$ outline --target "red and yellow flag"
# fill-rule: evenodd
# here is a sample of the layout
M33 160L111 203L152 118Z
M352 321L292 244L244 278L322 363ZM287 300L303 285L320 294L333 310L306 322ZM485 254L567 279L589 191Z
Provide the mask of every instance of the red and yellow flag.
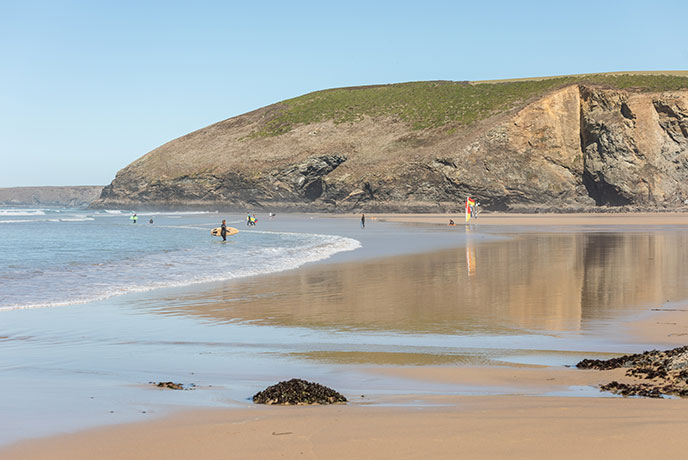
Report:
M471 216L471 211L472 207L476 204L475 200L469 197L467 197L465 207L466 218L466 222L467 224L470 220Z

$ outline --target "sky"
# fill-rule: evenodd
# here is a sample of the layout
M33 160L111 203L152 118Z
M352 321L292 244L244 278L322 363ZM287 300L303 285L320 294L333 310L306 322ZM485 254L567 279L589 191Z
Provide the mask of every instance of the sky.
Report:
M688 5L685 1L457 1L251 1L186 2L166 1L34 1L0 0L0 187L39 185L107 185L119 170L147 152L175 138L221 120L312 91L337 87L425 80L479 80L631 70L688 70L688 41L684 36Z

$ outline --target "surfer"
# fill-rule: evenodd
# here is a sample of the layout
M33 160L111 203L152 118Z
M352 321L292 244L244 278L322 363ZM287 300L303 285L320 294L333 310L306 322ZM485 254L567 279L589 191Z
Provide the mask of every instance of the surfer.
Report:
M252 221L250 213L247 213L246 224L248 226L252 225L251 224L251 219Z
M149 224L153 224L154 222L152 218L150 218L149 223Z
M136 224L138 218L136 213L135 213L129 218L131 219L133 224Z
M365 215L363 212L361 215L361 228L365 229Z
M221 230L220 234L224 242L225 240L226 242L227 231L227 227L225 218L224 220L223 218L221 226Z
M452 218L451 220L450 218L449 222L449 226L455 226L455 224Z

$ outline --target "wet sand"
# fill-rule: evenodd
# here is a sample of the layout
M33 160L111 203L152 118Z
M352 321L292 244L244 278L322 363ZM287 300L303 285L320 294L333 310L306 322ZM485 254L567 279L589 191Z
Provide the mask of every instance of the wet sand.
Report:
M458 396L450 391L443 394L403 391L376 397L372 404L362 395L346 394L352 402L345 406L319 407L252 407L241 409L186 412L156 421L110 427L16 444L0 453L3 458L333 458L640 458L679 457L688 446L683 434L688 427L687 401L677 399L655 400L609 397L563 397L555 395L580 386L582 396L601 396L589 388L622 377L620 371L584 371L568 368L491 361L488 366L448 354L360 350L297 351L302 358L357 366L359 372L458 388L475 388L477 393L506 392L505 396ZM445 334L498 333L531 328L533 335L575 331L594 319L611 323L610 333L627 336L625 342L670 348L684 344L688 327L688 307L676 302L686 297L683 274L674 268L688 265L674 248L683 246L682 234L630 232L619 235L551 235L536 244L468 244L465 249L306 268L240 284L208 295L208 299L190 298L171 303L159 314L196 316L222 322L247 321L270 326L415 333ZM492 225L571 226L589 225L688 226L688 216L652 214L650 224L646 215L525 216L521 222L510 216L494 216ZM394 216L404 222L441 223L447 216ZM535 261L527 271L507 266L530 250ZM244 294L223 307L213 300L230 296L235 288ZM493 316L483 325L471 330L478 316ZM457 297L468 299L460 312L453 308ZM507 265L500 275L491 259ZM616 311L611 306L631 304L637 307ZM462 288L468 279L473 287L467 292ZM479 217L478 224L487 222L489 215ZM628 322L628 313L640 319ZM441 295L454 288L456 295Z
M688 444L684 434L688 426L688 401L677 399L655 400L651 399L529 396L528 393L573 385L594 385L622 377L620 370L603 372L534 366L494 367L384 367L369 370L405 377L450 383L517 387L520 394L505 396L454 396L400 395L387 399L394 407L366 404L365 398L357 399L345 406L289 407L256 406L249 409L194 411L151 422L130 424L21 443L1 452L4 459L56 459L90 458L109 459L201 458L210 459L239 458L251 459L290 458L337 459L362 458L378 459L455 458L574 459L587 458L614 459L681 458ZM688 312L669 313L676 324L656 326L664 313L646 318L634 324L636 332L662 339L688 327Z
M86 458L113 459L185 459L192 458L215 459L265 459L278 458L343 459L360 458L375 459L460 458L483 459L505 458L524 459L578 458L621 459L681 458L688 444L684 435L688 424L685 402L676 400L606 399L505 396L501 397L449 397L436 401L439 407L413 409L357 406L301 407L271 407L232 411L207 411L187 414L152 423L127 425L23 444L3 452L3 459L63 459Z
M626 225L639 226L655 226L676 225L681 226L688 225L688 213L675 213L671 212L661 213L583 213L557 214L537 214L493 213L481 213L480 215L470 221L470 225L509 226L612 226ZM427 223L447 225L450 219L454 220L458 227L465 227L465 214L375 214L370 216L383 221L413 223Z

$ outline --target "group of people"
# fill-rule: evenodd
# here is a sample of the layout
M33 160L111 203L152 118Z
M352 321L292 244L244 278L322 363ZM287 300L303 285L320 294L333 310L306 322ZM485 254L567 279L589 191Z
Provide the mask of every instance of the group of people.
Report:
M131 217L130 215L130 219L134 225L135 224L136 224L138 220L138 217L136 213L134 213ZM149 224L153 224L154 222L152 216L149 221Z
M255 214L252 214L248 213L247 216L246 221L246 225L249 226L255 226L257 222L257 218L256 218Z
M469 206L470 210L470 214L472 218L477 218L478 214L478 206L480 206L480 205L479 201L478 203L475 203Z
M466 218L466 222L468 225L470 218L477 218L478 214L478 208L481 204L474 199L469 197L468 196L464 204L465 206ZM453 219L449 219L449 226L457 226Z

